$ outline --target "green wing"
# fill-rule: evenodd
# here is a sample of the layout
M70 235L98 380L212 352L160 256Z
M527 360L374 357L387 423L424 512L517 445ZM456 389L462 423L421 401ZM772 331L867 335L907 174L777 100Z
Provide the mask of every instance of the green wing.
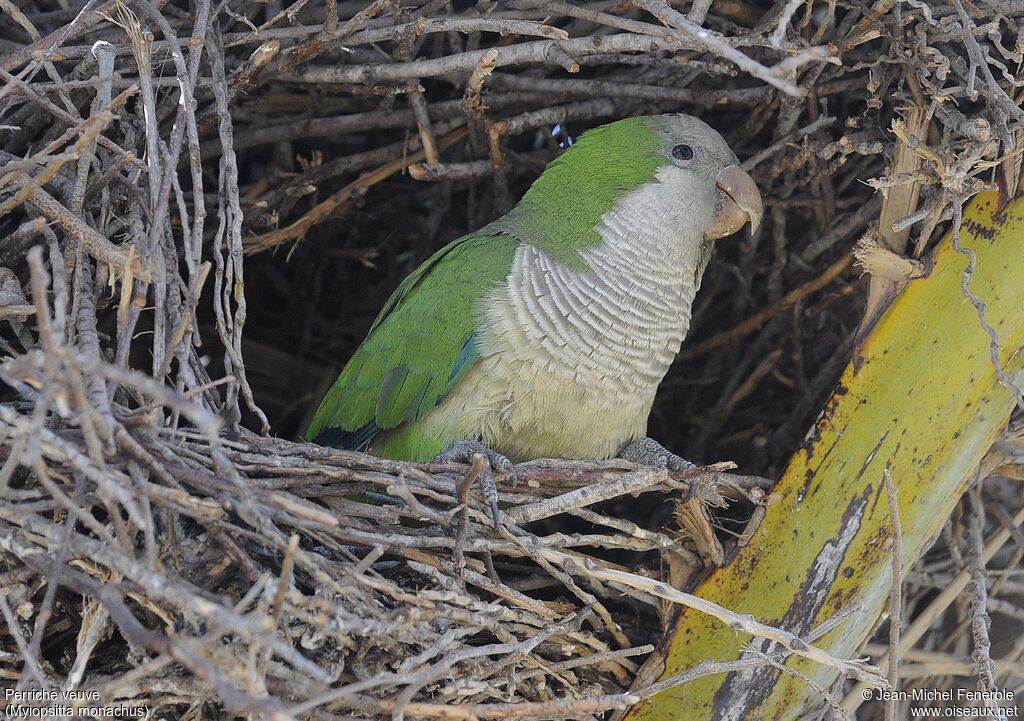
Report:
M477 359L477 306L486 293L506 280L519 241L504 235L467 235L442 248L407 277L385 304L370 330L330 390L325 395L304 437L316 443L350 449L362 449L379 433L415 423L439 403Z

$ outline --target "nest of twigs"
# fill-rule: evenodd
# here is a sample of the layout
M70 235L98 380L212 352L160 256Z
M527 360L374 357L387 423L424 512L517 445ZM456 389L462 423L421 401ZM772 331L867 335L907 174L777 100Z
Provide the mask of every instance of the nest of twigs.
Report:
M911 255L924 255L967 197L997 181L994 167L1020 151L1024 5L996 1L838 3L826 0L550 2L156 0L0 0L0 453L0 677L5 685L64 692L31 702L145 709L159 718L216 718L245 713L274 718L425 717L596 718L662 688L630 685L680 596L659 581L691 585L741 533L761 495L798 443L847 361L863 318L877 310L852 262L855 240L909 233ZM617 463L530 463L518 468L518 485L502 484L504 526L493 528L472 467L405 464L291 442L397 282L442 244L504 213L549 160L585 128L620 117L660 112L697 113L724 134L760 187L769 212L757 236L721 243L694 310L690 337L660 391L649 433L689 459L735 461L742 477L712 467L680 477ZM928 599L964 566L986 578L978 535L993 525L1011 527L1012 485L987 488L994 509L986 527L980 496L908 581L905 604ZM955 681L982 616L969 626L952 617L922 642L921 679ZM1020 683L1022 645L997 642L1009 680ZM1006 477L1019 459L1010 432L997 470ZM1020 605L1000 598L994 612L1020 619ZM926 146L932 151L907 166L899 152ZM1018 566L1024 544L1015 530L1017 547L998 562ZM1021 584L1008 576L996 589L1019 594Z

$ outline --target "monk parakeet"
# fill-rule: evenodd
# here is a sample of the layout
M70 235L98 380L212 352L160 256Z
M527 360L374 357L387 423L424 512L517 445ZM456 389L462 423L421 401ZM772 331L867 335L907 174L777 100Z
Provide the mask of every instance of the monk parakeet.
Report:
M492 223L443 247L408 276L385 304L369 332L319 406L305 437L318 443L398 459L427 461L454 447L447 459L486 448L493 465L542 457L593 458L625 457L681 469L692 465L644 437L655 393L689 328L692 303L717 239L734 233L748 222L756 229L763 212L758 190L722 137L702 121L683 114L631 117L588 131L549 165L514 208Z

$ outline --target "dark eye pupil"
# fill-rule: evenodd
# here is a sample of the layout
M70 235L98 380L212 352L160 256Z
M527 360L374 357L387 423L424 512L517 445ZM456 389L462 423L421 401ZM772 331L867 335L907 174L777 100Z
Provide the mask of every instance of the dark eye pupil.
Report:
M685 144L673 146L671 153L673 157L679 160L691 160L694 156L694 152L692 147Z

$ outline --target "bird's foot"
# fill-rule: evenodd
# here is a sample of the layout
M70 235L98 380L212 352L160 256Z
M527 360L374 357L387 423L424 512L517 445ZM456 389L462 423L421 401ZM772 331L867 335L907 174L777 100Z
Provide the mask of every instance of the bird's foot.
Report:
M619 457L641 465L667 469L671 471L686 471L697 467L693 463L667 450L656 441L648 437L644 437L629 444L619 452Z
M474 455L480 454L486 462L483 471L480 475L480 481L484 496L490 508L495 528L500 526L498 503L498 494L494 478L494 474L506 475L515 483L516 477L514 464L505 456L488 448L478 441L474 440L463 440L454 444L435 458L434 463L472 463Z
M697 465L669 451L656 441L648 437L644 437L629 444L619 452L619 457L644 466L666 469L671 472L681 472L693 470ZM709 479L695 478L690 483L688 492L685 500L689 500L694 494L704 497L708 492L714 489L704 489L702 485ZM713 494L718 496L716 489Z

